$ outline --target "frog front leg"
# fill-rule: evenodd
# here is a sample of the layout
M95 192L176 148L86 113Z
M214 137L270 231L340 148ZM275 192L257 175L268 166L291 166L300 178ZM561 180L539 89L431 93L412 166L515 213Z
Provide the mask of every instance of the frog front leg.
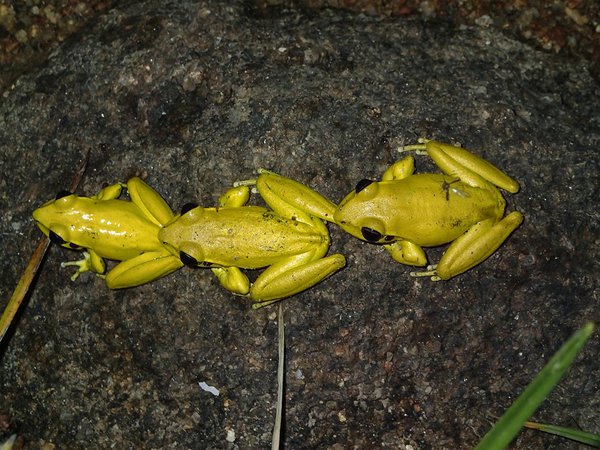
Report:
M115 183L117 184L110 185L102 189L95 195L90 198L101 200L110 200L118 198L121 195L122 189L125 185L121 183Z
M85 272L90 271L94 272L98 274L104 274L106 266L102 258L96 253L92 249L88 249L83 251L83 259L75 261L62 262L61 265L62 268L73 266L78 267L77 271L71 276L71 280L74 281L79 277L79 275Z
M430 276L432 281L446 280L458 275L479 264L492 255L508 237L523 221L523 217L521 213L514 211L499 222L489 219L477 223L450 245L436 266L430 266L427 271L419 272L411 272L412 277Z
M414 159L412 156L408 156L391 165L384 173L382 177L382 181L387 181L400 180L406 178L414 173L415 168Z
M385 244L384 247L395 261L405 265L416 266L425 266L427 263L427 258L425 253L421 247L409 241L403 240L399 240L389 244Z
M250 195L250 190L248 185L241 184L232 188L231 188L224 193L219 199L219 203L221 207L230 207L232 208L244 206L248 202Z
M499 169L487 161L462 148L431 140L423 139L419 139L419 144L406 146L399 151L425 151L442 171L448 175L459 178L462 181L471 186L484 188L488 186L488 182L511 193L517 193L519 190L519 184Z
M328 257L322 258L328 248L315 250L317 252L308 252L285 259L268 267L256 280L250 288L249 297L254 301L253 308L257 309L271 304L279 300L296 294L310 288L332 275L345 266L346 262L344 256L340 254L335 254Z
M248 294L250 290L250 282L247 276L237 267L217 267L210 269L219 281L222 287L235 294L244 296Z

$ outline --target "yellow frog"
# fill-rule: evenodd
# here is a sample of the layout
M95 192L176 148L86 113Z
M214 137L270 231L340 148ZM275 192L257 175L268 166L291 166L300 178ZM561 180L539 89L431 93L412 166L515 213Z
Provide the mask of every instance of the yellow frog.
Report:
M414 158L409 156L397 162L387 169L380 182L361 180L353 191L340 204L334 214L334 221L346 231L356 237L371 243L382 244L395 260L403 264L415 266L426 266L427 258L422 248L451 243L437 265L428 266L426 271L412 272L411 276L430 276L433 281L446 280L471 268L488 258L522 222L523 216L518 212L513 212L504 217L505 201L497 187L512 193L518 192L519 186L517 182L489 163L464 149L434 141L421 139L417 145L404 147L403 151L413 151L428 154L444 174L414 174Z
M223 287L234 293L248 297L254 301L253 308L258 308L308 289L344 267L345 259L343 255L337 254L325 257L330 244L329 234L325 224L313 214L306 213L309 208L324 217L332 218L335 210L335 205L306 186L268 171L259 170L259 178L238 183L220 198L220 207L206 208L193 205L185 205L180 215L159 231L159 241L185 264L192 267L211 268ZM244 206L249 198L251 185L256 185L256 189L271 209L257 206ZM240 269L258 269L267 267L252 284Z
M426 271L412 272L411 276L430 276L433 281L446 280L470 269L489 257L523 221L523 216L517 210L504 217L505 201L497 186L513 194L519 192L519 184L493 165L462 148L421 138L418 144L405 147L402 151L415 151L429 155L444 174L423 173L414 175L414 158L409 156L395 163L383 173L382 181L361 180L356 187L340 204L334 214L334 222L354 236L365 241L383 245L397 262L414 266L423 266L427 264L427 257L421 247L432 247L452 242L437 265L428 266Z
M114 289L130 287L143 284L166 275L182 267L181 261L164 248L158 238L160 228L175 216L170 208L160 195L136 176L128 181L126 185L117 184L106 187L93 197L81 197L69 192L62 192L33 212L33 216L39 227L53 242L66 248L84 251L84 260L63 263L62 266L75 266L79 268L72 277L73 281L83 272L90 271L103 275L106 267L103 258L122 262L109 271L105 278L108 287ZM122 188L127 187L131 201L119 200Z

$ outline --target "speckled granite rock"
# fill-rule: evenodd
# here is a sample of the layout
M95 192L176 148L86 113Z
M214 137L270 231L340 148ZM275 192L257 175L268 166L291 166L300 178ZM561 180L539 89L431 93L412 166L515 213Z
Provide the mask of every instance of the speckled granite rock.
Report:
M598 318L598 175L600 135L599 86L588 76L585 67L537 52L494 31L403 21L384 22L335 13L309 17L286 11L264 18L241 6L224 6L217 2L176 2L164 7L148 0L111 11L78 40L64 44L43 70L22 78L0 104L2 275L2 301L8 298L40 234L29 217L33 209L67 184L84 148L93 150L80 193L93 194L104 185L141 174L176 207L193 199L210 206L233 181L252 177L257 167L267 167L312 186L337 202L363 177L377 177L398 157L394 149L423 135L462 144L498 165L522 183L522 193L508 198L509 208L523 211L527 220L494 256L470 272L443 284L409 278L409 269L393 262L386 253L332 229L333 249L347 254L349 266L330 280L285 302L287 347L286 443L289 448L471 448L566 338L585 321ZM25 438L26 448L109 448L267 448L275 412L277 355L275 307L253 312L248 303L224 291L209 272L184 270L152 284L118 292L107 290L102 280L87 274L72 284L58 262L76 256L53 247L0 365L0 410ZM597 333L569 374L535 417L542 421L600 431L597 412L599 371ZM514 448L576 448L572 443L524 431ZM220 389L218 398L198 388L201 381ZM426 158L419 158L418 169L433 170ZM434 261L441 250L428 252Z

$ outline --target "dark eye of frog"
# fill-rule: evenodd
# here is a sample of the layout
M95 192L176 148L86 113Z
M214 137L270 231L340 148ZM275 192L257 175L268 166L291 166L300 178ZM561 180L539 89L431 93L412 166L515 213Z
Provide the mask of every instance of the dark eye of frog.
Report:
M184 265L195 268L198 267L199 263L198 262L195 258L188 254L182 251L179 252L180 259Z
M59 199L73 194L69 191L65 190L62 190L58 192L55 198L55 200L59 200Z
M361 232L365 240L372 243L376 243L380 241L384 236L379 232L371 228L367 227L361 227Z
M49 232L49 238L51 242L57 245L63 245L67 242L57 234L51 230Z
M181 208L180 214L183 215L190 211L198 206L198 204L191 202L193 203L188 203L184 204Z
M355 193L358 193L375 181L367 179L361 179L356 185L355 189Z

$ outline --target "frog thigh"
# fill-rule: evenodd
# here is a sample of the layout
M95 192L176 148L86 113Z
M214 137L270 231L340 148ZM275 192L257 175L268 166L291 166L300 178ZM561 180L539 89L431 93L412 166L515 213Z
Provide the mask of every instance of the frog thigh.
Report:
M392 243L384 245L384 247L390 254L394 260L402 264L414 266L423 266L427 264L427 258L425 253L421 247L407 240L400 240Z
M436 269L437 274L441 280L446 280L459 274L471 268L487 259L507 238L523 221L523 217L521 213L514 211L496 224L492 218L478 223L472 227L464 234L452 243L442 257Z
M332 222L336 207L333 203L312 189L296 181L268 171L264 169L259 169L260 174L256 182L257 189L267 204L276 212L280 215L287 218L295 217L306 223L307 219L299 217L298 211L320 218L327 221Z
M481 181L483 179L511 193L515 193L519 191L519 184L499 169L487 161L464 149L435 141L427 141L425 145L428 154L443 172L450 175L459 177L464 182L472 186L479 187L483 187L486 183Z
M108 287L112 289L119 289L141 285L165 276L183 266L181 261L170 253L166 251L158 251L154 252L146 252L136 257L122 262L114 267L106 276L106 282Z
M250 284L248 277L237 267L219 267L217 268L211 268L212 271L218 279L222 287L236 294L243 295L249 294Z
M382 181L387 181L400 180L408 177L413 174L415 167L414 163L414 159L412 156L408 156L391 165L384 173L382 177Z
M280 299L291 296L310 288L333 274L345 266L346 261L344 256L340 254L335 254L325 258L313 259L311 252L286 259L267 268L257 279L250 289L250 297L256 302L252 307L256 309L268 305Z
M169 222L174 216L173 212L164 199L152 188L138 177L133 177L127 182L127 186L129 194L133 203L139 207L147 218L157 225L162 226Z

